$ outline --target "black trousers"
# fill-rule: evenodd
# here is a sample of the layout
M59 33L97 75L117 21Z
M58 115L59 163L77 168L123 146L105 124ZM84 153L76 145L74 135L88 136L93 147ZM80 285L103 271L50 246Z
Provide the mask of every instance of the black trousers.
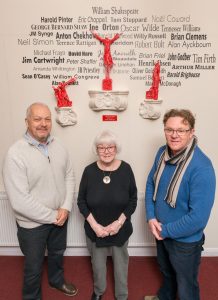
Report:
M45 224L35 228L29 229L18 226L18 232L17 232L19 243L21 250L25 257L24 264L23 296L23 300L41 300L41 278L45 251L47 248L48 254L48 276L49 284L54 287L61 287L64 282L63 257L64 252L66 248L67 228L67 221L62 227L51 224Z

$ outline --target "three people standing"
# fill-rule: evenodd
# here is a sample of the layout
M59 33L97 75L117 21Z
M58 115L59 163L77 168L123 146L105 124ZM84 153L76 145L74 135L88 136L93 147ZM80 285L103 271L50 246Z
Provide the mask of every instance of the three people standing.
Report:
M175 300L178 294L179 300L200 299L198 276L202 247L204 243L204 230L209 218L215 195L215 173L211 162L198 146L197 139L194 134L195 118L189 110L172 109L165 114L163 119L166 144L158 150L154 163L147 180L145 201L146 207L146 215L150 229L156 240L157 248L157 258L164 280L156 296L145 296L144 300ZM64 281L63 255L66 248L67 222L72 207L75 181L71 160L67 151L58 140L50 135L52 125L50 109L44 103L34 103L27 109L26 120L27 130L23 138L10 147L5 159L3 173L5 188L14 211L17 223L19 245L25 257L24 268L23 300L41 300L41 276L45 250L48 249L48 277L50 286L69 296L75 296L78 291L74 284ZM94 284L91 300L101 300L106 288L106 260L110 250L113 262L115 283L115 296L117 300L128 300L128 241L133 231L131 219L137 204L137 190L134 175L129 164L117 158L121 148L116 136L110 131L104 131L94 140L93 149L99 159L86 167L83 173L79 188L78 207L85 219L84 225L88 250L91 256Z

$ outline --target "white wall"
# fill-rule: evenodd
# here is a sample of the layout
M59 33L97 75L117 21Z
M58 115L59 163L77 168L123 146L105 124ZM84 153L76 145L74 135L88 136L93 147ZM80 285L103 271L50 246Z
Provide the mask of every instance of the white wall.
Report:
M119 67L120 70L127 70L128 74L123 75L112 73L113 84L114 90L129 90L128 103L128 109L122 113L112 112L93 112L88 105L89 101L88 90L100 89L103 76L103 67L99 66L99 62L102 56L98 57L98 51L104 48L97 42L92 47L84 46L44 46L32 44L32 39L29 35L31 31L31 24L43 24L40 17L71 17L75 20L71 24L99 25L98 33L115 35L116 31L112 30L103 30L103 23L85 22L79 23L78 17L108 17L106 25L118 25L120 29L125 25L132 29L139 25L138 31L123 32L123 36L136 33L149 33L142 30L142 24L162 25L170 27L182 27L185 23L201 29L193 34L208 35L204 42L210 43L210 47L171 48L167 46L171 37L168 32L164 48L145 47L139 48L135 45L136 38L122 38L118 40L134 41L133 45L129 47L124 45L112 46L113 50L124 52L134 49L136 60L134 67L145 71L145 67L138 66L139 53L152 54L152 60L155 52L165 54L165 62L169 53L185 53L192 56L190 61L176 61L171 64L195 66L194 55L202 56L207 55L217 57L218 52L217 23L217 11L218 5L215 0L210 0L203 3L196 1L187 1L177 2L170 0L164 1L144 1L140 0L94 1L81 0L76 2L67 0L60 2L56 0L40 1L36 2L27 0L16 1L8 0L4 5L0 19L0 55L1 107L0 132L1 143L0 152L0 167L7 148L24 133L25 129L24 117L27 106L33 102L40 101L47 103L52 110L54 120L56 114L55 109L56 102L52 89L52 80L40 79L22 79L22 74L57 74L53 72L34 72L33 67L42 67L47 65L22 63L23 56L33 58L35 50L55 50L66 51L65 59L69 58L68 51L93 51L93 58L97 60L96 64L89 67L98 67L100 71L100 80L79 80L79 85L66 88L73 103L73 107L78 116L78 124L67 128L63 128L53 121L53 134L61 137L71 154L74 162L77 181L77 189L84 167L95 159L91 151L92 142L96 134L103 128L110 128L119 136L123 148L120 157L130 163L134 171L139 192L144 193L146 177L153 161L157 148L164 143L162 118L155 121L142 119L139 115L139 106L145 97L145 91L149 89L144 80L131 80L129 76L134 75L133 67ZM191 109L197 117L196 132L200 146L212 160L216 171L218 167L217 149L218 143L216 131L218 127L217 108L217 62L202 63L202 65L214 65L216 70L200 71L200 78L167 78L167 72L173 72L172 67L166 68L163 74L163 81L182 82L180 87L171 87L161 86L159 93L163 100L162 109L162 115L166 110L174 107ZM124 19L125 13L114 15L103 13L96 16L92 10L92 6L99 6L111 12L111 7L138 10L138 14L130 14L128 18L147 18L148 22L132 23L123 21L115 23L111 22L111 16ZM215 236L215 229L218 225L218 205L216 200L206 232L206 248L211 249L218 249L218 240ZM102 114L115 114L119 117L117 122L102 122ZM74 76L82 65L65 63L64 66L75 68L72 72L62 72L56 73ZM25 40L31 38L31 45L19 45L18 40ZM164 17L164 22L152 22L152 16ZM143 225L143 212L135 226ZM0 191L4 192L2 178L0 178ZM172 17L181 19L177 22L172 22ZM118 70L118 62L112 70ZM63 32L71 33L76 30L72 30ZM148 31L152 34L157 34L157 32ZM55 34L57 31L47 30ZM143 57L142 61L150 61ZM153 45L155 39L150 39ZM54 35L50 40L55 41ZM84 30L79 29L79 34ZM185 35L187 32L179 32ZM187 22L182 20L187 18Z

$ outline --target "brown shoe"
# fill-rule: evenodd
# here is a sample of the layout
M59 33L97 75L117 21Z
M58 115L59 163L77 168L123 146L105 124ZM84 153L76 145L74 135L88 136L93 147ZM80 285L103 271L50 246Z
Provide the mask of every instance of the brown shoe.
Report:
M160 299L156 296L146 296L145 295L144 300L158 300Z
M69 296L75 296L77 294L78 290L72 283L66 283L66 282L59 288L55 287L51 287L54 288L60 291L66 295Z

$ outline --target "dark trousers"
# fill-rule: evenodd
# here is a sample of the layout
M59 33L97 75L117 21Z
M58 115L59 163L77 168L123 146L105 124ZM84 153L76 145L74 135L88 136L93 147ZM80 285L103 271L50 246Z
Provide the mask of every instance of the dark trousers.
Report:
M166 239L161 241L156 241L157 245L157 258L161 273L163 274L163 283L161 287L158 292L158 296L160 300L175 300L178 293L179 300L200 300L200 295L198 279L198 273L201 257L202 246L204 242L204 237L198 242L188 243L178 242L174 240L170 239Z
M63 259L63 255L66 248L67 222L62 227L56 226L52 224L45 224L35 228L29 229L18 226L18 237L19 243L21 250L25 257L24 264L23 298L23 300L41 300L41 281L42 269L46 247L48 252L48 278L50 286L59 287L64 283Z

